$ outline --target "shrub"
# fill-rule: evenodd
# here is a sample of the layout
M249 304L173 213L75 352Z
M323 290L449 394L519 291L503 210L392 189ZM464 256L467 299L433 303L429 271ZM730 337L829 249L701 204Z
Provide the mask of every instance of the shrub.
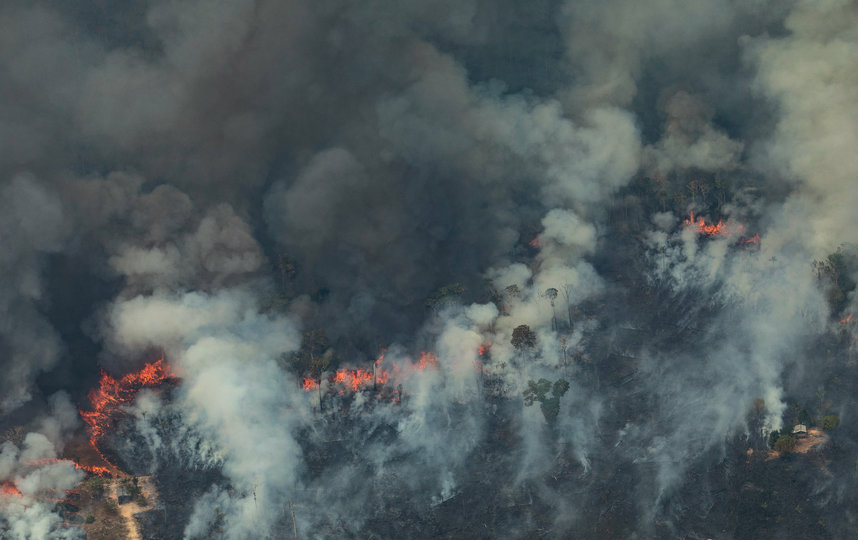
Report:
M85 522L88 524L94 523L95 522L95 518L93 515L89 515L85 518Z
M768 444L771 448L774 448L776 442L780 436L780 432L778 430L774 430L770 433L769 437Z
M103 508L106 512L112 514L118 514L119 508L117 502L112 500L108 500L104 502Z
M105 484L105 478L98 476L92 476L86 480L86 485L94 492L100 493L104 490Z
M840 421L838 416L834 415L827 415L822 419L821 424L822 428L826 431L832 431L838 426Z
M774 449L779 452L787 453L793 451L795 448L796 442L794 437L787 435L781 435L776 441L774 445Z

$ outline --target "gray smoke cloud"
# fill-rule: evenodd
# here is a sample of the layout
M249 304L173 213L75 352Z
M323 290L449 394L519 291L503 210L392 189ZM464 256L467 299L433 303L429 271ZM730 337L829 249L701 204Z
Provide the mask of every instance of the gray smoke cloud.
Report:
M2 186L0 215L3 240L2 265L5 283L0 293L0 308L3 314L0 330L0 350L3 358L2 365L5 374L0 385L0 409L6 414L31 399L31 385L39 373L52 367L58 360L62 346L59 339L41 312L42 303L47 301L41 276L48 255L61 250L64 242L63 215L61 204L56 195L44 187L32 176L18 174Z
M0 481L3 485L3 492L0 496L0 526L5 534L12 538L53 538L76 539L85 537L82 530L63 526L63 519L55 511L54 498L80 483L85 475L70 461L57 459L70 433L80 425L77 413L66 394L58 393L50 397L50 409L37 423L37 429L26 434L19 443L7 440L0 445Z
M27 473L26 460L57 456L75 427L72 399L85 407L83 383L101 367L122 375L159 351L182 379L168 395L144 391L126 409L134 435L118 450L153 475L172 467L220 474L189 506L181 535L233 538L290 535L293 524L303 537L413 536L431 523L439 534L477 535L474 529L443 529L453 505L470 506L487 522L479 534L524 535L551 524L550 535L705 535L706 491L683 507L689 476L727 460L736 447L789 421L789 405L813 392L795 381L818 366L814 382L844 366L836 353L813 365L806 354L838 329L823 282L811 266L853 239L856 162L856 4L845 0L778 2L581 0L418 2L135 1L109 8L46 1L6 3L0 10L0 268L5 278L0 286L0 428L38 417L49 394L65 389L20 444L4 443L0 480L14 480L25 496L4 499L3 532L17 538L68 534L38 493L71 488L81 475L61 462ZM337 369L390 371L382 388L352 393L330 380ZM544 402L525 407L522 397L540 379L569 382L553 421ZM709 238L682 222L688 213L726 224L726 234ZM761 427L748 419L756 397L766 401ZM534 333L532 347L512 345L522 324ZM305 376L321 384L317 393L300 389ZM422 351L438 359L419 369ZM326 339L305 358L320 330Z

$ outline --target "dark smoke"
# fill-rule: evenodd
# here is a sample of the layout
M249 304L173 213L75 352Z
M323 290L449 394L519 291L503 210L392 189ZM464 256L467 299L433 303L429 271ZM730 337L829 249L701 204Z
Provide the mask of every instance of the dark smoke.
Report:
M74 414L102 369L120 376L162 353L182 379L170 392L144 391L129 408L113 450L126 468L153 476L175 516L163 537L238 538L327 537L777 537L792 533L841 538L854 528L856 425L852 417L856 353L847 316L855 310L858 143L858 3L847 0L744 1L508 0L317 2L303 0L133 1L117 5L13 0L0 6L0 430L0 481L17 485L25 496L0 499L0 536L18 538L79 537L79 529L65 527L44 494L71 488L83 475L65 461L33 466L34 459L55 458L82 429ZM842 421L817 469L795 457L803 513L737 512L773 493L800 498L776 483L790 465L765 459L767 435L815 404L812 414L837 413ZM384 348L384 367L405 370L391 386L340 395L329 378L339 368L371 369ZM525 407L529 387L541 379L568 382L568 390ZM727 232L709 237L682 223L691 211ZM438 355L437 366L416 370L422 350ZM527 324L533 347L513 345ZM305 376L321 383L318 393L300 389Z

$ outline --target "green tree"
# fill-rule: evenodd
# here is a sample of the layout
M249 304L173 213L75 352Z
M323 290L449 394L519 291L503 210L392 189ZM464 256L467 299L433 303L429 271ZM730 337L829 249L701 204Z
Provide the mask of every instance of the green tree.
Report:
M546 379L542 378L535 382L532 380L528 380L528 387L523 394L524 400L526 406L532 406L534 402L542 401L550 390L552 389L552 383Z
M784 434L779 437L775 442L774 449L779 452L786 453L792 452L795 448L796 442L795 438L789 435Z
M839 313L846 307L848 294L856 288L856 283L851 279L855 266L855 256L839 247L836 252L829 254L827 258L822 261L815 261L814 265L818 278L828 282L826 294L832 313Z
M516 350L532 349L536 344L536 334L532 331L528 325L520 325L514 329L512 334L511 343Z
M837 428L840 422L839 417L835 415L827 415L822 419L821 424L822 428L826 431L831 431Z
M521 296L521 292L519 288L516 284L513 284L508 286L504 289L504 293L508 296L512 298L518 298Z
M770 433L769 437L768 442L769 447L774 448L776 441L780 438L780 434L779 430L774 430Z
M568 391L570 387L570 383L564 379L558 379L554 384L552 390L553 395L559 398L563 396Z
M466 287L460 283L452 283L439 288L429 295L426 300L425 305L429 308L435 309L446 303L459 299L466 291Z
M546 421L550 426L554 426L558 417L560 408L560 399L568 390L570 386L569 382L564 379L559 379L552 384L549 380L542 378L535 382L532 380L528 381L528 387L523 394L525 406L532 406L535 402L539 402L541 411Z
M555 300L557 299L559 291L555 288L548 288L544 294L549 300L552 311L552 329L556 330L557 328L556 314L555 305Z

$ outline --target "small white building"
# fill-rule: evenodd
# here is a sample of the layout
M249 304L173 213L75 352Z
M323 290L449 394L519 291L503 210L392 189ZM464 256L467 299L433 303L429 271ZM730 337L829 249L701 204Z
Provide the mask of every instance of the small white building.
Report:
M798 424L794 426L791 434L797 438L803 438L808 436L807 426L803 424Z

